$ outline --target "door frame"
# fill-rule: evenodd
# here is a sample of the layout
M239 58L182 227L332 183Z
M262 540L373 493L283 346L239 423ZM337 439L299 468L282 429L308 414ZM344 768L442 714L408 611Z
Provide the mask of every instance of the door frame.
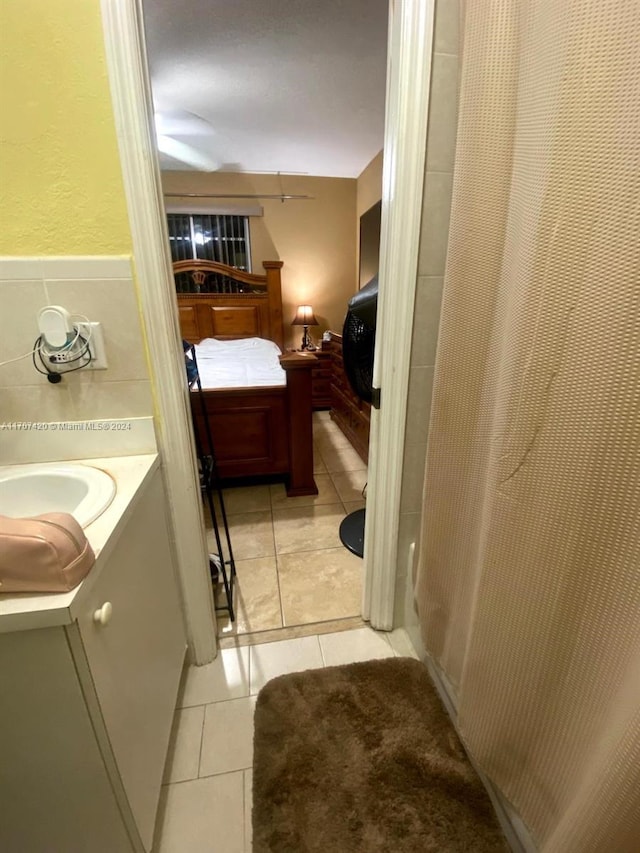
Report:
M171 533L181 594L191 662L200 665L211 661L216 655L216 624L188 392L158 161L155 145L151 91L144 35L141 0L101 0L101 6L106 58L124 187L133 245L134 277L137 287L149 368L152 376L155 409L154 424L166 487Z
M373 383L381 392L381 408L371 410L367 505L364 548L365 566L362 611L365 619L377 630L391 630L394 626L395 587L398 570L398 543L408 391L422 210L435 6L435 0L390 0L383 172L379 289Z
M435 0L390 0L382 204L379 304L374 384L382 389L382 408L372 411L362 616L375 628L389 631L393 625L398 536L406 412L422 201ZM192 662L203 665L216 654L215 623L196 470L196 464L168 245L158 160L154 140L152 101L143 24L142 0L101 0L106 56L125 191L134 248L135 269L149 361L155 376L156 430L167 483L173 535Z

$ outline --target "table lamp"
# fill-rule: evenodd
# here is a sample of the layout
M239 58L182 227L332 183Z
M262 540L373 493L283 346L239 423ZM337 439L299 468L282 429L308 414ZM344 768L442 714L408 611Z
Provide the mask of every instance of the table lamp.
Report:
M308 333L308 327L312 325L318 325L318 322L315 318L312 307L311 305L300 305L297 309L296 314L291 325L303 326L303 335L302 339L301 350L307 350L311 342Z

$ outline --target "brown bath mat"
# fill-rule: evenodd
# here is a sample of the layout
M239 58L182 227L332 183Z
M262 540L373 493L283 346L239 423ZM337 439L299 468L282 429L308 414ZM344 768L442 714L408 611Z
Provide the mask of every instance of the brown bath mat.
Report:
M457 853L485 853L508 850L484 788L470 764L422 663L408 658L391 658L284 675L269 682L259 694L255 715L253 795L253 853Z

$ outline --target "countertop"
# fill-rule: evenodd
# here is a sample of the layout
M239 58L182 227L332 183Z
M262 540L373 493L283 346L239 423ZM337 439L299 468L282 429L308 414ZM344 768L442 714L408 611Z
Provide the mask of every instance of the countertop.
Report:
M73 622L84 597L98 577L117 541L131 511L145 491L146 485L159 465L159 455L150 454L108 458L69 460L103 470L112 476L117 486L113 501L101 515L85 528L85 533L96 555L96 562L84 580L70 592L56 593L0 594L0 633L69 624Z

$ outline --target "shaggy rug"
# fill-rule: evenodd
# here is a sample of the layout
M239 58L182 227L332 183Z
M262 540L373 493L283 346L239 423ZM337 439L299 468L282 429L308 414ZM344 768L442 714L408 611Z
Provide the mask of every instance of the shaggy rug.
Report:
M259 694L255 714L253 791L253 853L423 853L427 851L484 853L508 850L485 789L471 766L423 664L410 658L393 658L302 672L278 677L267 684Z

